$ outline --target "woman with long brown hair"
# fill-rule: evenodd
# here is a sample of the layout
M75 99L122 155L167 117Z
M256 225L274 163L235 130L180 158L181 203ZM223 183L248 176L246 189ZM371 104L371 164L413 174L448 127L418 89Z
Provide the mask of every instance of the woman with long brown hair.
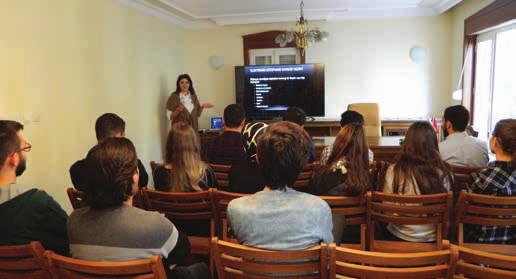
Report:
M337 135L330 154L326 164L318 169L315 173L310 184L309 192L316 195L338 195L357 196L362 195L370 188L368 151L368 147L363 126L357 123L351 123L344 126Z
M200 104L195 90L193 86L193 82L188 74L180 74L177 79L175 91L171 93L166 105L168 111L170 111L170 119L172 124L183 121L189 123L193 128L196 133L198 129L198 119L205 108L211 108L214 106L210 103L206 103Z
M342 128L337 135L326 164L322 166L314 172L309 188L309 192L316 195L335 195L360 196L370 189L371 181L369 174L369 155L368 147L363 126L359 123L349 123ZM344 240L347 243L360 243L360 225L346 227L344 217L337 215L332 215L333 225L332 233L337 244Z
M190 192L206 190L211 187L217 187L218 184L212 169L201 160L199 138L190 125L184 122L174 123L168 135L166 146L166 158L165 165L157 167L153 174L156 189L161 191L184 192Z
M402 146L402 151L395 161L394 165L387 170L383 192L390 193L408 195L418 195L443 193L448 191L453 180L449 165L443 161L439 153L437 136L431 124L425 121L419 121L412 124L408 130ZM429 242L435 240L435 226L431 225L404 225L388 224L387 230L397 238L414 242Z

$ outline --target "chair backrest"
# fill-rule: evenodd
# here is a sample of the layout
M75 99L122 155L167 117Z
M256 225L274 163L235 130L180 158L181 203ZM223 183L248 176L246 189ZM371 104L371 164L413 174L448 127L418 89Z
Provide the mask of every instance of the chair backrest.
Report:
M0 278L10 278L14 279L18 278L23 279L29 278L34 279L50 279L51 277L47 264L44 258L44 248L39 242L34 241L29 244L23 245L0 246Z
M214 226L215 216L211 200L211 193L214 189L209 189L208 191L194 192L164 192L147 189L142 189L144 202L146 210L153 211L157 211L163 213L169 220L206 220L211 222L210 231L211 229L210 235L214 235Z
M365 250L366 248L366 206L365 197L361 196L361 197L332 196L320 196L320 198L327 202L333 214L341 215L344 216L344 221L346 226L356 225L360 225L361 228L360 233L360 244L356 245L351 244L347 245L345 244L341 244L347 247Z
M378 192L368 192L366 196L367 200L367 225L369 229L369 242L371 251L406 252L415 252L427 250L439 250L443 249L443 239L446 234L452 202L452 192L427 195L409 195L389 194ZM436 244L394 241L392 243L386 242L378 242L378 244L387 244L385 248L376 245L374 225L377 221L402 225L423 225L427 224L436 226Z
M49 264L55 279L76 279L99 278L109 278L113 279L117 278L132 279L166 279L167 277L160 256L153 256L149 259L136 260L121 262L108 262L104 261L100 262L92 261L88 261L70 258L58 255L52 252L46 252Z
M330 244L330 259L329 257L330 274L329 278L367 278L447 278L451 261L451 254L450 250L443 250L427 252L409 253L387 253L363 251L341 247L335 247L335 244Z
M150 165L152 174L154 174L155 169L159 166L162 164L160 164L155 161L150 161Z
M293 188L299 191L301 191L306 192L310 183L311 178L314 170L318 168L321 165L317 162L313 162L315 163L310 163L305 165L302 170L299 174L293 186Z
M368 137L377 137L381 136L381 130L380 111L378 103L353 103L348 105L348 110L352 110L358 112L363 115L364 119L364 126L365 132Z
M228 189L229 187L229 174L231 167L231 165L212 164L208 164L212 169L213 170L218 183L220 189Z
M216 212L217 226L219 229L218 235L224 240L228 240L228 230L229 232L227 217L227 208L230 201L237 198L242 197L248 194L235 193L218 190L212 192L213 202L214 207Z
M67 190L67 194L71 203L72 207L74 210L77 209L84 207L88 206L87 205L86 201L84 199L84 193L74 188L68 188Z
M454 182L452 186L452 190L454 194L455 197L458 197L459 193L463 190L467 190L467 188L469 181L470 175L473 173L478 172L484 168L474 167L468 167L452 165L451 167L454 175Z
M287 278L327 278L327 246L324 244L297 251L277 251L260 249L220 240L216 238L212 238L212 249L217 271L218 279L241 278L252 278L256 279L263 278L284 278L288 276L293 276Z
M482 226L509 226L516 227L516 196L504 197L469 193L463 190L458 198L456 210L458 227L458 242L459 246L463 246L484 251L513 255L516 255L516 245L506 244L496 244L464 243L464 224L470 224Z
M516 256L503 255L481 251L471 249L463 247L452 246L456 263L453 269L454 274L454 278L490 278L503 279L516 278Z

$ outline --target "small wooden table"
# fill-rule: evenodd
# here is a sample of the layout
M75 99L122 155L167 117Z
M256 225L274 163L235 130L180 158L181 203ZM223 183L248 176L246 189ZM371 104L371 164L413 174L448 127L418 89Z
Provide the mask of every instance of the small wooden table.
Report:
M379 161L383 161L392 162L395 156L401 152L400 140L405 137L399 136L391 136L389 137L367 137L368 146L374 154L374 160ZM335 137L312 137L315 146L316 152L316 158L319 159L323 149L327 146L333 144L335 140Z

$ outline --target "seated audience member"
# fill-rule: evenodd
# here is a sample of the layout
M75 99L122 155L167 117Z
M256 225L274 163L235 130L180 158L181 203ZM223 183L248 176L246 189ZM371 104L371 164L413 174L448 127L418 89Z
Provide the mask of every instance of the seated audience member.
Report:
M472 167L485 167L489 160L487 147L486 143L477 138L468 135L466 131L470 118L468 110L464 107L460 105L450 106L445 110L443 118L443 133L446 139L439 144L439 148L442 159L452 165Z
M363 116L359 113L355 111L349 110L347 110L341 114L340 126L342 128L348 124L352 123L356 123L362 125L363 125L364 121L364 120ZM320 163L321 165L325 165L329 157L332 152L333 145L327 145L323 150L321 154ZM373 152L369 149L368 150L368 159L369 163L373 163L374 156Z
M22 134L23 125L14 121L0 120L0 222L1 226L0 233L0 245L12 245L27 244L32 241L39 241L47 249L63 255L68 255L68 244L66 226L68 216L56 201L44 191L34 188L29 188L17 183L17 177L22 175L26 168L27 153L31 150L31 145L25 140Z
M300 107L292 106L294 107L289 107L286 111L283 116L283 121L289 121L297 124L304 128L304 125L306 121L306 115L303 109L299 108ZM309 152L309 161L307 162L311 163L315 161L316 154L315 149L315 147L312 141L310 141Z
M477 173L472 174L469 189L472 193L500 196L513 196L516 192L516 119L505 119L500 121L495 125L490 142L490 148L496 157L496 161L489 164L487 168ZM471 242L498 243L516 243L516 227L512 226L486 226L468 225L465 230L466 234L466 241Z
M231 167L228 178L230 191L238 193L253 194L264 189L265 184L263 174L261 169L256 162L256 147L258 138L263 132L267 126L267 124L261 122L247 123L241 132L244 140L244 146L247 156L247 160L239 162Z
M259 140L257 148L257 161L263 171L266 186L264 190L252 195L232 200L228 206L228 219L239 242L245 245L261 248L280 250L300 250L316 244L322 241L329 243L333 241L331 212L328 204L318 197L297 191L291 188L303 167L307 163L309 155L308 147L311 141L307 133L298 124L282 121L268 126Z
M98 142L113 137L125 137L125 124L124 120L114 113L105 113L96 119L95 127L96 137ZM77 190L84 191L86 178L85 175L85 158L76 162L71 166L69 171L71 177L72 183ZM148 182L148 175L141 161L138 160L139 179L138 184L139 187L147 186Z
M232 104L225 107L223 116L224 128L223 133L213 138L208 148L208 156L210 163L228 165L232 165L240 161L246 160L246 155L244 151L242 135L241 132L244 125L245 117L245 112L243 108L236 104Z
M216 188L218 184L213 170L201 160L200 151L200 145L198 136L189 124L182 122L174 123L167 137L166 150L166 160L165 165L157 167L154 171L153 176L155 184L155 189L160 191L183 192L193 192L206 190L209 188Z
M402 151L395 161L394 165L389 167L386 174L383 192L406 195L421 195L443 193L449 191L450 185L453 180L448 164L442 160L439 153L437 137L433 127L429 122L423 121L419 121L413 123L408 130L402 146ZM404 240L414 242L430 242L435 241L436 229L435 225L406 225L388 224L387 229L394 237Z
M131 141L125 138L109 138L102 141L90 150L85 162L88 186L84 192L88 207L77 209L71 214L67 224L71 255L75 258L96 261L123 261L146 258L155 255L162 255L167 272L170 264L181 264L190 256L190 245L187 237L179 231L166 217L159 213L140 209L131 206L132 195L137 191L138 176L136 151Z
M309 192L316 195L335 195L358 196L362 195L369 190L371 184L369 176L369 168L367 147L367 143L362 124L352 123L343 127L338 133L330 155L326 164L315 171L312 178L309 188Z
M329 157L327 164L315 170L310 183L308 192L317 195L326 195L363 196L365 192L371 189L372 182L369 174L368 149L363 124L351 123L342 128L337 135L332 149L332 153ZM344 217L335 214L333 217L333 233L336 244L342 241L357 243L360 241L360 225L345 228Z

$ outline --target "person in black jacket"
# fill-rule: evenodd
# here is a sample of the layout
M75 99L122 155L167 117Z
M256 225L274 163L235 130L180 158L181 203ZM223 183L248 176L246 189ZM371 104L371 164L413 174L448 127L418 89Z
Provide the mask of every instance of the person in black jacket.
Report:
M261 169L258 165L256 159L256 152L257 140L267 126L267 124L260 122L252 122L245 125L242 131L242 134L244 142L244 146L247 156L247 160L235 164L231 167L228 178L230 191L232 192L248 194L253 194L259 191L263 190L265 184L263 174Z
M99 142L108 138L115 137L125 137L125 121L117 115L113 113L105 113L96 119L95 127L96 137ZM74 163L69 170L73 186L78 190L84 191L86 184L85 158ZM138 158L137 162L139 175L138 187L142 187L147 186L148 182L148 175L142 162Z

